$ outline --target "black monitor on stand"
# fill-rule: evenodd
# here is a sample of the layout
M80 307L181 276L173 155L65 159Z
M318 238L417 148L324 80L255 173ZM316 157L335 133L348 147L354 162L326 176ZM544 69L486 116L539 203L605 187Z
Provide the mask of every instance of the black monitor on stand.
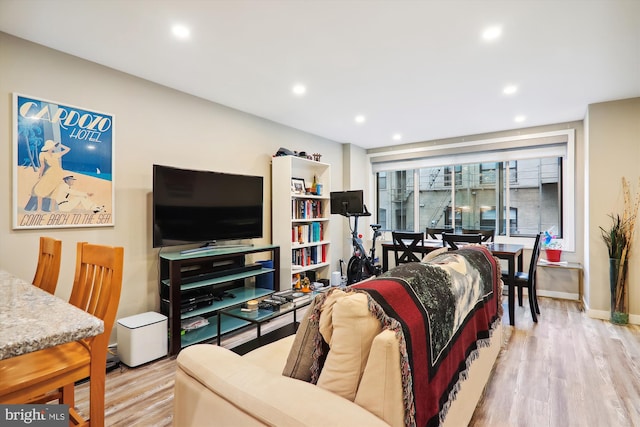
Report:
M331 192L330 194L331 214L339 214L346 217L355 216L366 216L370 215L363 203L363 190L352 190L348 191L343 191Z

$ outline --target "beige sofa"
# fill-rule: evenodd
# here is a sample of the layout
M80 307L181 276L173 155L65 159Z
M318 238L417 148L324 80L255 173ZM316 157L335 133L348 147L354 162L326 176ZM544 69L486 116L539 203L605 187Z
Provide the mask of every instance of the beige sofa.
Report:
M174 425L182 427L195 426L368 426L401 426L405 424L398 338L388 329L383 330L367 308L367 297L360 293L344 295L335 292L324 300L319 320L310 319L311 308L302 321L298 333L241 356L223 348L211 345L195 345L183 350L177 358L174 405ZM468 370L468 379L462 383L444 421L445 426L458 426L467 425L489 377L501 346L502 328L500 324L494 331L489 346L480 348L478 356ZM330 347L316 385L309 382L310 353L309 331L316 326Z

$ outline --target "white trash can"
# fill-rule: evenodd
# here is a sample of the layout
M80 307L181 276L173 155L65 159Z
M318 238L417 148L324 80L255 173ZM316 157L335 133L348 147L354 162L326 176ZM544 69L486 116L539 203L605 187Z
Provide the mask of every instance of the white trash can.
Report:
M167 316L154 312L147 312L117 320L117 326L118 356L122 362L128 366L133 367L149 362L167 355L168 351Z

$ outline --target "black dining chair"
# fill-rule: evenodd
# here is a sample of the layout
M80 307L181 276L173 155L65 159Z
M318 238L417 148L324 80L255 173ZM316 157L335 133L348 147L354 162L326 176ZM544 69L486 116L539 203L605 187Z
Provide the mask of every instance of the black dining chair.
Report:
M462 232L464 234L481 234L482 236L482 242L492 242L494 241L495 231L494 229L489 230L481 229L463 229Z
M396 265L412 262L419 262L421 259L415 253L422 254L422 251L417 246L424 246L424 235L420 232L401 232L393 231L392 234L393 238L395 261Z
M454 233L454 229L452 228L433 228L427 227L426 230L426 236L427 238L436 239L441 239L442 237L442 233Z
M537 323L537 316L540 312L537 297L537 280L536 276L541 247L540 243L542 234L538 234L535 239L533 250L532 249L531 261L528 272L516 272L514 280L514 288L517 288L519 305L523 306L523 288L527 289L530 308L533 321ZM505 272L502 272L502 276L503 280L508 280L509 275Z
M449 247L453 250L457 250L460 243L471 244L481 244L483 235L479 234L460 234L442 233L443 241L443 247Z

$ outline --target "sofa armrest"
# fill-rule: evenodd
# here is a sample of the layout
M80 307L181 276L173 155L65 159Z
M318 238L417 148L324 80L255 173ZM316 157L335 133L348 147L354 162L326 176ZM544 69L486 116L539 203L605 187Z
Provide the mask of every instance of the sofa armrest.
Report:
M352 426L356 425L377 426L389 426L384 421L352 402L309 383L280 375L269 371L224 348L212 345L194 345L181 351L177 359L176 389L174 400L174 421L181 422L181 426L196 425L188 422L196 412L202 416L204 410L210 414L210 421L217 423L226 420L252 418L256 425L301 426ZM215 400L203 400L202 392L218 395ZM198 402L210 402L206 408L197 407ZM212 401L221 402L216 406L210 406ZM185 382L191 382L191 386L185 386ZM227 413L233 411L239 413Z
M369 356L355 399L355 403L368 410L394 427L404 426L404 414L403 391L399 344L399 340L391 330L384 330L374 338Z
M242 358L258 366L262 367L271 372L282 374L286 362L294 340L295 335L291 335L269 344L262 346L243 355Z

